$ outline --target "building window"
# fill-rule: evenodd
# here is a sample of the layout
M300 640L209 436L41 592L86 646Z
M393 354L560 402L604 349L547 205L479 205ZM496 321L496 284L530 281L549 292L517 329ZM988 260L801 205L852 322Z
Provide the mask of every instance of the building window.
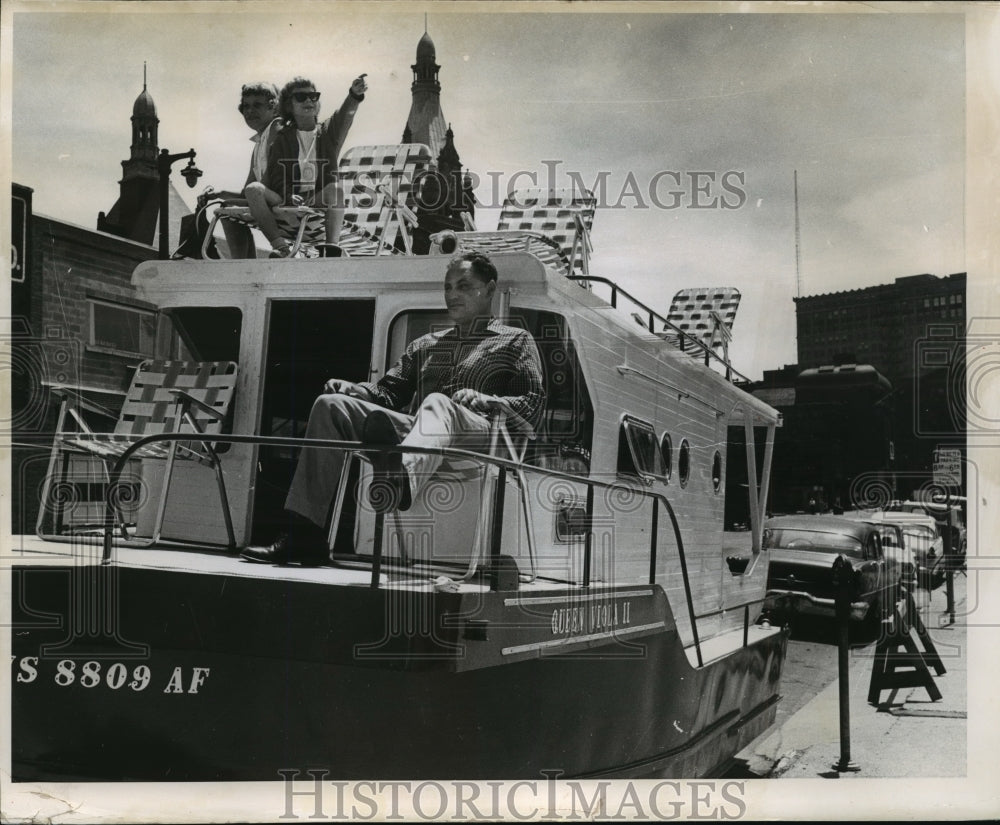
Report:
M961 294L957 294L956 297L956 301L959 305L963 303L963 295Z
M722 480L722 459L720 451L716 450L713 457L712 472L713 487L716 494L720 491Z
M89 299L90 315L90 331L89 342L92 346L123 353L153 356L156 350L157 312L95 299Z

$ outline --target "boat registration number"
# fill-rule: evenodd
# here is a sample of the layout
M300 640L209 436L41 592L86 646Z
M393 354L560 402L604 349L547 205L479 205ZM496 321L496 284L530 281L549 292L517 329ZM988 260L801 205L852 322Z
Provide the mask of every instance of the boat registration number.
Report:
M43 679L49 680L61 687L98 688L139 692L151 687L164 693L176 693L197 694L210 677L210 667L173 667L169 674L155 678L152 668L146 664L127 665L121 662L106 663L94 660L79 661L74 659L42 660L36 656L27 656L15 661L16 681L23 684L35 683Z

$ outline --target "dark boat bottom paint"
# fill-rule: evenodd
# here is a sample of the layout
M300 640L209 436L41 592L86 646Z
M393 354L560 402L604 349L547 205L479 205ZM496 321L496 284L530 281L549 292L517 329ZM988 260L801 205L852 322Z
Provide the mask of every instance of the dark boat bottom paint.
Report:
M710 775L773 722L786 637L779 632L701 669L691 668L673 626L641 638L641 656L622 656L622 646L611 643L565 655L476 667L476 646L497 643L444 639L465 645L464 661L437 656L419 638L404 639L410 655L358 663L353 649L361 634L384 631L388 590L323 586L276 580L190 575L126 568L115 571L121 594L119 637L149 644L149 658L130 659L106 640L76 638L68 647L34 663L32 680L22 660L66 639L65 628L40 626L44 615L67 617L81 571L48 567L14 569L14 669L12 681L12 760L14 781L103 780L186 781L280 779L279 770L326 769L330 779L541 778L546 770L567 776L692 777ZM435 617L450 605L416 592L413 605L428 605ZM143 689L134 669L148 666L150 678ZM505 594L484 594L484 599L502 600Z

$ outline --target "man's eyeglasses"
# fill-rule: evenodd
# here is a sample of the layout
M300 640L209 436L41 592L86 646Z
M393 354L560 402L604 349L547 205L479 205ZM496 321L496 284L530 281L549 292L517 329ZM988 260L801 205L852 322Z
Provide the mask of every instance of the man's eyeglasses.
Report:
M320 92L295 92L291 94L292 99L296 102L301 104L307 101L318 102L320 98Z

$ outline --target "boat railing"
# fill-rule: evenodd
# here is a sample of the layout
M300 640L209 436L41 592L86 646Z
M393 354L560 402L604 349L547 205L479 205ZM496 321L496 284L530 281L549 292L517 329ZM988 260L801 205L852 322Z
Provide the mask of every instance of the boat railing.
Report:
M585 588L592 586L592 560L594 553L594 507L596 490L615 491L623 489L621 482L605 481L466 450L450 448L445 449L363 444L359 442L237 434L208 434L171 432L148 435L138 439L119 456L109 473L105 507L102 564L110 564L114 544L116 504L122 474L133 455L153 442L211 442L215 444L247 444L259 446L334 449L344 450L350 456L383 452L404 452L440 455L445 459L474 462L495 468L497 475L489 510L491 520L488 535L489 554L487 568L491 590L500 590L500 558L502 546L504 500L507 474L533 473L587 487L584 519L576 525L584 538L582 575L579 585ZM688 617L699 666L703 663L697 620L720 612L696 615L682 536L675 512L668 498L660 493L629 486L628 493L650 502L650 532L648 582L655 585L659 542L659 522L661 509L669 518L678 557ZM371 565L371 588L379 589L383 561L384 525L385 513L375 513L374 541ZM476 540L469 568L473 573L483 560L481 549L484 543ZM748 630L750 601L745 606L744 644ZM479 529L486 525L481 512ZM527 497L521 501L527 507Z
M736 607L743 607L743 621L742 628L743 634L742 641L743 647L747 647L749 639L750 615L750 608L756 604L763 604L767 599L766 595L759 598L742 602ZM696 614L695 619L706 619L725 614L731 611L733 607L725 607L703 613ZM698 662L701 664L700 657Z
M684 330L609 279L604 277L588 275L568 275L566 279L586 285L597 283L605 284L610 290L609 304L619 310L618 302L619 296L625 298L636 308L646 315L645 325L650 333L665 339L664 333L668 332L676 339L677 347L683 352L690 350L700 351L703 356L705 365L709 366L713 363L719 363L724 369L727 380L738 380L749 383L749 379L734 369L728 358L721 355L699 338ZM657 323L661 325L660 330L656 329Z

